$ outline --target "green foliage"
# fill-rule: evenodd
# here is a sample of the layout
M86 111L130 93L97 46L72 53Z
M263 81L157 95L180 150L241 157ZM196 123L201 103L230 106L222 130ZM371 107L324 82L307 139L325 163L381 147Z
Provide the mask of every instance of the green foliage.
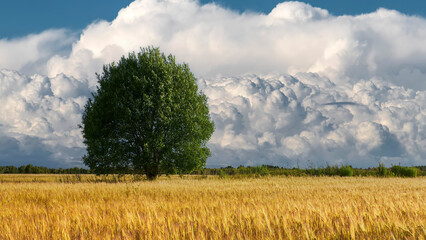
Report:
M340 169L340 176L353 176L353 170L351 166L342 166Z
M219 170L218 174L219 176L219 178L223 179L227 178L227 174L222 170Z
M287 169L281 167L266 165L251 167L253 166L240 166L237 168L230 166L223 168L205 168L196 170L190 173L192 174L201 175L205 178L209 175L218 175L224 177L230 177L234 178L247 177L274 176L348 176L379 176L379 168L367 168L369 169L353 168L350 166L328 166L325 168L299 169L300 168ZM13 173L18 174L26 173L26 169L30 169L28 173L33 174L37 173L44 174L88 174L92 173L89 169L77 168L59 169L25 165L18 168L14 166L0 166L0 173L8 174ZM386 177L408 177L425 176L425 166L410 167L394 166L386 173ZM144 179L139 175L133 175L132 177L136 179ZM133 170L129 169L125 174L131 174ZM180 174L176 171L170 174ZM350 170L352 170L352 175L350 175Z
M191 174L220 175L226 175L233 178L248 177L273 176L389 176L396 176L393 172L389 173L383 164L380 169L379 167L366 169L354 168L350 166L328 166L325 168L317 168L303 169L295 168L291 169L267 165L263 165L261 166L239 166L237 169L230 166L223 168L205 168L201 171L195 171ZM418 176L424 176L424 172L416 168L411 168L411 176L415 176L414 172L416 172Z
M269 176L270 174L267 166L264 165L262 166L255 167L255 172L257 176Z
M387 168L385 167L383 163L379 163L379 167L377 169L377 175L383 177L387 176L388 175L387 172Z
M0 173L9 174L89 174L91 170L76 167L72 168L65 169L59 168L59 169L43 167L39 166L34 166L30 164L26 165L23 165L18 168L14 166L0 166Z
M138 53L130 53L127 58L123 56L119 62L104 66L102 75L97 75L99 86L93 97L86 104L81 126L87 149L87 155L83 157L84 163L97 174L124 173L146 174L149 179L154 179L161 173L173 173L184 174L203 167L210 153L206 145L214 130L214 125L210 119L206 96L198 90L196 79L186 64L177 64L172 54L167 57L156 48L147 48Z
M419 171L420 170L414 167L408 167L396 166L392 166L391 168L391 172L394 173L395 176L404 177L417 177Z

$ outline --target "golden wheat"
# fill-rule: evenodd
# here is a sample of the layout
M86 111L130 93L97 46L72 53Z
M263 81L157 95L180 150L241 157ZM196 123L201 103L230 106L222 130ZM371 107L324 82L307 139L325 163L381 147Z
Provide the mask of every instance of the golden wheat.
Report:
M366 239L424 239L426 219L426 178L405 179L401 178L392 178L288 177L280 177L236 179L219 179L215 178L195 179L163 178L153 182L148 181L111 183L64 183L58 175L28 176L25 181L22 175L1 175L0 181L0 239ZM96 178L93 176L85 176L86 180Z

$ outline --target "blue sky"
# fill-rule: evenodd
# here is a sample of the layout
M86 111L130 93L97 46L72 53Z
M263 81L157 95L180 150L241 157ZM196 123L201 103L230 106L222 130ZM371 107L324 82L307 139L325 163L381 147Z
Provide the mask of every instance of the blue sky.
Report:
M394 9L407 14L416 14L425 16L426 12L426 2L419 0L407 0L403 1L399 0L331 0L312 0L306 1L300 1L303 2L308 3L313 6L329 10L330 13L334 15L350 14L351 15L370 12L374 11L378 8L383 7L391 9ZM229 1L223 0L217 0L216 2L222 5L233 9L237 9L241 11L248 10L268 13L275 5L283 1L275 0L271 1L253 0L233 0ZM203 3L211 1L202 0Z
M37 33L50 28L65 28L73 30L79 30L84 28L90 23L98 19L112 20L116 17L119 10L132 2L131 0L111 0L107 1L101 0L45 0L41 1L23 0L8 0L0 2L0 38L9 38L22 36L31 33Z
M98 19L102 19L110 21L114 19L121 8L125 7L133 1L129 0L60 0L45 0L41 1L23 0L11 1L13 0L4 0L0 5L0 38L12 38L24 36L31 33L38 33L44 30L54 28L66 28L74 31L78 31L85 28L90 23ZM404 14L426 16L426 1L418 0L383 0L379 1L367 0L311 0L302 2L308 3L315 7L326 9L333 15L340 15L347 14L351 15L372 12L381 7L398 10ZM269 13L276 5L283 1L273 0L219 0L214 1L225 7L240 11L251 11ZM201 4L211 2L210 0L200 0Z

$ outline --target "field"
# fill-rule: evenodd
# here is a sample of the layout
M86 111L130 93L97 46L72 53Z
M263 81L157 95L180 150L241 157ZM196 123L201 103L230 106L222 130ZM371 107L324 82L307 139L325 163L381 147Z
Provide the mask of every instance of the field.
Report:
M426 178L324 177L275 177L228 179L192 177L179 178L175 177L168 178L164 177L154 182L144 181L135 181L130 177L122 182L112 183L93 176L25 175L0 175L0 239L425 239L426 211Z

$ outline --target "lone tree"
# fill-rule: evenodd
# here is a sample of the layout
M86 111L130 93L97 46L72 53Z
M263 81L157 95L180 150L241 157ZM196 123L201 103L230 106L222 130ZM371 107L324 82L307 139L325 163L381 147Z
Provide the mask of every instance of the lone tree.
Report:
M130 53L127 58L123 56L118 63L113 63L104 66L102 75L97 74L99 86L93 96L86 104L81 126L87 153L83 158L85 164L97 174L122 173L146 174L147 178L151 180L156 178L160 173L186 173L204 166L210 152L206 145L214 130L214 124L210 119L206 96L198 90L196 79L186 64L177 64L173 55L166 57L159 49L150 47L138 53Z

